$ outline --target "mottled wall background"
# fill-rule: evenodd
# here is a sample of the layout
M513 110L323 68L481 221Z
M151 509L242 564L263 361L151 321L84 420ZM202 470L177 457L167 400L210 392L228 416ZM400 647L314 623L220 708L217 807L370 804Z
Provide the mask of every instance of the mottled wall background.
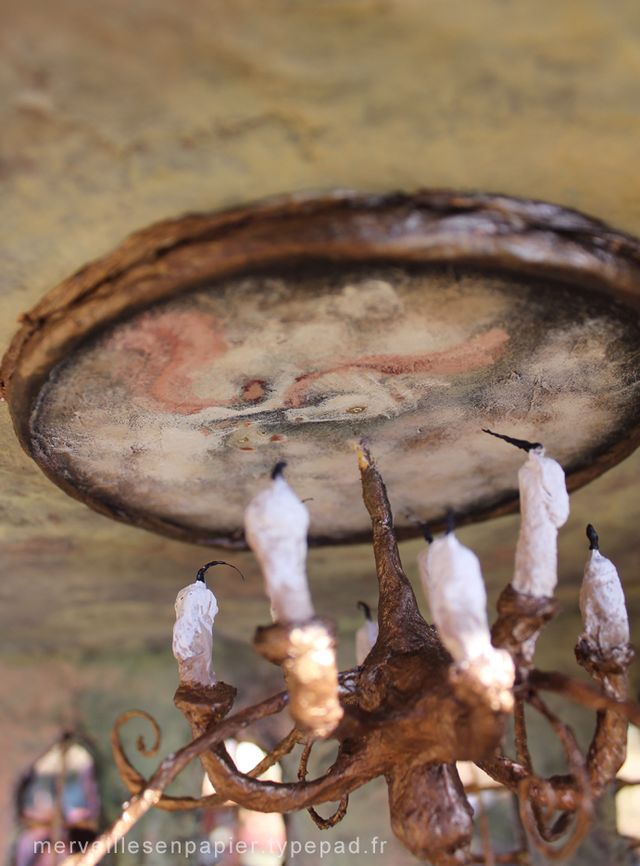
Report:
M640 132L640 8L634 0L545 0L538 2L490 0L353 0L342 2L170 0L0 0L0 215L0 344L5 347L21 314L58 281L144 224L187 211L213 209L275 193L312 188L352 187L363 190L449 186L539 197L584 210L640 235L640 178L637 172L637 144ZM5 406L0 408L0 600L2 787L0 810L4 839L11 832L10 787L25 763L48 744L64 720L79 720L94 732L107 762L106 732L118 710L139 704L157 712L170 727L179 724L170 703L175 680L168 650L173 598L206 553L107 521L69 499L46 480L16 446ZM573 513L562 539L560 595L565 613L544 639L545 663L569 667L577 623L577 589L584 555L583 526L588 518L597 523L605 551L618 562L631 598L635 641L640 627L637 529L640 505L636 490L640 461L637 455L575 496ZM338 614L344 636L356 625L354 600L373 596L370 553L362 548L317 551L311 558L311 579L319 610ZM233 560L248 573L246 585L220 575L221 635L238 642L248 641L254 624L268 615L254 563L240 556ZM480 554L493 593L508 579L518 521L509 517L462 533ZM379 791L355 797L353 814L334 834L378 833L384 809ZM235 643L226 653L225 677L249 683L256 675L249 660L240 665ZM312 833L310 821L301 815L296 831L305 837ZM115 809L119 793L111 778L109 809ZM184 729L171 727L168 743L180 742ZM415 543L402 549L408 565L413 566Z

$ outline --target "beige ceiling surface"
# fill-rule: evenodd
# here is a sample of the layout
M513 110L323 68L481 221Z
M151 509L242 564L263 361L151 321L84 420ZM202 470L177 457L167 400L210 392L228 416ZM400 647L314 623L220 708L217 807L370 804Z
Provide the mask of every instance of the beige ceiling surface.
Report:
M60 280L145 224L188 211L209 210L282 192L343 187L370 190L446 186L544 198L591 213L640 235L640 176L636 170L640 129L640 7L636 1L583 0L533 3L496 0L419 0L328 2L170 0L0 0L0 344L4 350L21 315ZM163 646L171 618L171 597L208 553L111 522L70 499L47 481L15 444L6 406L0 406L0 630L4 650ZM636 456L577 495L563 550L564 598L575 606L575 585L581 569L583 521L597 521L605 549L623 565L632 595L639 562L635 546L640 507L635 489L640 461ZM313 584L323 608L348 611L370 585L370 557L363 548L318 551L312 559ZM218 579L221 595L228 597L234 634L248 635L252 624L267 613L256 571L247 557L233 558L248 570L246 585L226 575ZM511 518L467 531L465 537L478 546L494 586L507 578L516 522Z

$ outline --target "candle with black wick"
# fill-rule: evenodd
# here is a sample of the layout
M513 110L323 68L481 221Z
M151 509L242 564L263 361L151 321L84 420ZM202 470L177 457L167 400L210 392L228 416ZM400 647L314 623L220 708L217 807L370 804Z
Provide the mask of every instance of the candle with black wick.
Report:
M495 703L495 709L509 710L511 706L510 688L513 684L515 672L511 658L507 653L492 646L486 611L487 597L479 560L475 553L460 543L455 534L453 511L448 511L448 530L444 535L434 539L426 526L423 532L428 545L418 556L418 567L424 591L442 643L451 655L459 672L474 681L479 692L485 691L488 702Z
M273 621L283 623L303 622L315 616L306 576L307 535L309 524L308 510L296 495L284 477L285 462L278 462L272 471L270 484L252 499L245 511L245 533L247 541L260 563L270 601Z
M511 584L514 590L520 593L537 597L552 597L557 583L557 531L567 521L569 514L569 502L564 471L557 461L545 455L544 447L539 443L516 438L484 429L489 434L527 452L528 456L518 473L521 521L516 551L514 575Z
M266 657L282 666L289 695L289 710L298 727L310 736L327 737L335 728L344 714L339 699L334 633L325 621L315 616L306 574L307 538L310 514L285 480L283 473L286 463L278 462L272 471L270 484L252 499L245 511L245 533L247 541L259 561L270 600L274 625L257 630L255 646Z
M590 523L586 530L590 545L589 554L585 567L583 580L580 593L580 607L584 625L584 632L582 636L591 646L606 654L618 648L626 647L630 637L628 617L623 589L616 567L610 560L601 554L598 535L594 527Z
M198 571L194 582L179 591L175 603L176 621L174 625L172 647L174 655L178 663L180 682L207 687L217 684L212 658L213 626L218 610L217 600L214 594L206 585L205 576L208 569L215 566L226 565L238 571L236 567L224 561L212 561L202 566Z

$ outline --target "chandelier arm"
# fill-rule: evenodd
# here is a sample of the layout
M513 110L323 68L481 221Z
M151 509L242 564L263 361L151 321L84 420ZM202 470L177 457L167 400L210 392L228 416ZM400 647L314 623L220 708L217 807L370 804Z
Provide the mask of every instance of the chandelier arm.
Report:
M119 818L106 830L96 838L84 854L70 855L59 866L95 866L136 823L152 808L158 804L164 791L187 765L205 751L222 743L241 729L264 717L278 713L287 705L287 692L280 692L253 706L246 708L219 722L200 736L163 760L148 781L143 790L134 795L124 807Z
M147 711L133 710L121 714L115 722L111 732L111 745L115 764L121 779L131 794L135 795L140 793L148 784L148 780L132 765L127 756L121 737L121 728L131 719L140 718L145 720L152 726L155 739L152 747L146 747L143 736L139 737L136 744L138 751L146 757L150 757L156 754L161 742L161 730L156 720ZM191 797L178 797L163 795L156 807L166 811L181 811L202 808L209 808L223 803L224 799L216 795L197 798Z
M343 767L339 757L327 773L312 782L282 783L256 779L262 772L275 762L270 756L250 772L245 774L239 771L224 744L224 742L200 754L200 760L204 770L222 802L231 801L245 808L249 808L255 811L276 812L296 811L303 808L310 808L311 803L330 801L339 797ZM286 738L288 749L281 754L289 752L303 737L295 728ZM328 783L335 785L338 796L322 797L322 788ZM319 790L312 788L317 782Z
M276 746L247 774L256 779L284 757L290 753L297 744L303 741L303 735L297 728L293 728L288 734L279 741Z
M591 788L598 797L615 778L626 757L626 750L628 721L624 716L612 709L598 710L596 729L588 753L587 759ZM584 668L606 696L617 701L626 701L629 689L628 670L634 656L633 650L629 644L620 646L604 647L598 645L586 635L583 635L575 649L575 653L578 663Z
M151 748L146 747L143 736L139 735L136 746L139 752L148 757L155 755L159 748L161 741L161 729L156 720L146 711L138 710L132 710L121 714L116 720L112 728L110 737L113 756L120 777L130 792L136 794L145 787L147 780L136 770L127 757L121 737L121 728L130 720L136 718L143 719L149 723L153 730L155 740Z
M568 813L575 812L579 807L580 794L576 781L572 774L557 774L540 781L540 786L532 788L531 795L534 802L545 808L549 808L552 803L557 809ZM499 761L494 758L475 764L497 782L516 794L520 782L530 777L522 766L502 756ZM512 767L506 767L504 762L511 763Z
M593 816L593 802L586 762L571 728L557 717L537 694L533 693L528 697L528 702L547 719L563 747L572 776L577 785L577 809L563 812L550 828L546 825L542 811L535 808L535 797L532 792L541 785L549 788L547 810L551 814L559 808L555 795L552 781L539 779L533 774L518 784L518 793L520 816L532 842L545 857L552 860L561 860L570 856L582 842L590 829ZM558 847L549 844L564 835L572 818L574 822L573 831L565 843Z
M220 794L216 793L199 798L183 797L169 797L164 795L156 807L167 811L190 810L202 808L210 808L228 803L227 798ZM301 742L302 736L300 732L294 728L254 767L246 774L252 778L257 778L267 771L283 757L291 752L297 743ZM221 745L220 749L228 755L225 748Z
M197 684L181 683L174 697L174 704L184 715L191 728L194 740L208 731L229 710L236 691L222 682L211 687L203 688ZM216 744L211 749L203 751L199 756L204 770L213 786L219 791L215 796L226 802L232 798L213 780L220 765L224 765L228 773L238 778L242 776L255 779L293 749L296 744L305 740L305 735L294 727L259 764L246 774L239 773L223 742ZM345 700L354 695L356 685L357 669L349 669L338 674L339 693ZM264 716L271 714L269 710Z
M570 774L561 776L555 776L545 779L549 789L532 786L531 809L534 820L540 834L546 841L553 841L563 835L571 815L580 808L580 796L577 782L574 776ZM533 769L532 761L527 742L527 732L523 698L521 694L516 700L514 710L515 743L518 760L524 772L522 778L536 779ZM564 829L561 824L555 828L553 833L547 832L544 811L550 809L550 801L559 808L563 809L563 817ZM545 789L553 792L550 797L546 796ZM517 794L519 781L513 790Z
M533 669L529 675L529 684L536 689L558 693L575 703L597 711L612 711L630 721L640 728L640 704L627 699L621 700L612 697L596 686L573 678L558 672L550 672Z
M640 705L623 697L626 693L626 678L623 684L623 674L607 674L607 686L599 687L572 678L564 674L533 669L528 676L528 686L558 693L575 702L598 712L598 721L595 734L588 754L587 763L590 784L593 788L593 794L597 798L614 776L621 758L620 739L628 719L640 727ZM581 798L577 781L572 775L554 776L547 780L550 788L545 785L533 787L530 792L533 801L543 806L549 806L549 791L553 790L555 802L561 811L570 812L579 810ZM520 783L529 776L525 766L502 755L497 755L476 764L496 781L516 793Z
M133 710L120 715L113 726L111 733L111 741L115 764L121 779L131 794L138 794L148 785L148 781L131 763L127 757L121 737L121 728L133 718L142 718L149 722L153 728L155 739L153 746L149 748L146 747L142 736L137 739L137 750L147 757L157 753L161 740L161 730L156 720L147 711ZM223 795L213 794L197 798L188 796L179 797L163 795L155 807L165 811L182 811L213 807L223 805L227 800ZM253 768L249 771L248 775L256 778L265 772L285 755L289 753L303 737L298 730L294 729L285 737Z
M494 646L506 649L510 652L519 670L527 671L532 666L532 659L538 637L544 627L554 616L557 611L557 604L553 598L544 596L535 596L516 591L510 582L502 592L497 601L498 616L491 629L492 642Z
M340 801L336 810L332 815L327 818L323 818L313 807L309 807L307 811L317 827L320 829L329 829L337 825L345 816L347 812L349 800L349 796L345 795ZM305 745L300 758L298 773L298 780L302 782L306 780L308 762L314 742L314 740L308 740Z
M255 779L236 770L229 757L211 750L203 754L203 763L212 784L219 793L240 806L254 811L283 813L302 810L321 803L337 801L383 772L368 749L364 747L359 750L347 752L341 749L334 763L326 773L311 781L299 781L295 783L275 782Z
M515 792L520 781L526 778L529 774L526 768L519 763L502 754L496 754L491 757L480 761L476 761L475 764L495 781L513 792Z
M348 809L349 795L345 795L341 800L335 812L327 818L323 818L313 807L309 807L307 811L316 826L321 830L330 829L337 825L346 815Z
M600 796L608 785L614 780L625 760L626 755L628 720L614 710L602 710L597 713L596 729L588 753L587 761L591 786L596 796ZM603 679L602 686L610 696L619 700L627 697L627 675L611 675Z
M297 744L304 741L304 737L298 729L294 728L283 738L276 745L259 763L246 773L247 776L256 779L265 773L283 757L290 753ZM213 751L229 765L234 772L238 772L237 768L233 759L229 753L225 745L222 744Z
M221 683L204 689L197 684L181 683L174 698L174 703L183 714L190 726L194 737L193 745L202 744L196 752L217 794L242 806L257 811L295 811L320 803L338 800L345 794L382 772L383 766L373 761L371 751L362 744L354 748L353 743L347 748L341 747L334 764L326 774L310 782L282 783L254 779L252 775L239 772L224 745L224 741L242 727L281 710L288 702L288 693L283 693L228 718L223 722L219 721L220 715L228 710L233 696L228 685ZM348 694L351 687L352 670L339 675L340 689ZM220 725L230 724L234 720L238 720L232 733L221 738L215 735ZM349 720L345 720L344 730L349 731L353 727Z
M517 759L525 769L529 778L533 776L533 765L527 739L527 730L525 712L525 704L522 694L516 697L514 704L514 735ZM544 806L532 798L530 805L533 821L540 835L548 842L545 827Z
M210 808L222 805L226 802L225 798L215 794L197 798L189 796L177 797L163 794L155 807L167 812L184 811L189 811L202 808ZM136 771L126 777L119 768L119 775L131 795L137 795L149 785L149 780Z
M547 808L550 804L549 791L553 789L553 801L557 808L568 812L575 811L578 807L578 793L575 781L571 775L555 775L547 779L548 786L544 785L534 788L531 793L536 803ZM502 786L517 794L519 784L531 776L530 772L519 763L499 753L482 761L476 761L476 765Z
M518 761L530 775L532 771L532 760L528 745L525 712L525 704L522 696L518 696L515 700L514 705L514 732L516 752Z
M206 732L224 711L224 700L230 697L227 686L219 683L203 694L199 688L194 689L187 684L181 684L174 699L174 704L182 711L190 725L194 739ZM293 749L296 744L304 741L304 734L295 727L246 775L252 778L257 778ZM163 797L157 807L170 811L214 806L228 802L229 798L223 793L218 793L202 798L183 798ZM355 695L359 668L354 668L339 672L338 677L340 694L345 700ZM234 763L223 744L213 747L213 756L225 762L230 772L238 773ZM275 709L270 706L262 717L279 712L288 700L288 693L281 693L273 699L285 698L284 704ZM205 771L209 777L212 785L215 785L208 771L210 765L209 752L204 752L200 757ZM146 781L137 773L136 788L132 793L136 793L141 789L140 782ZM218 699L217 691L222 690L222 700Z
M148 780L132 765L127 756L120 735L120 728L133 718L143 718L151 724L156 738L153 747L147 749L141 736L138 740L138 751L148 757L156 753L159 747L161 734L159 725L151 715L142 710L133 710L122 714L116 721L111 732L111 740L115 763L121 779L131 794L139 794L148 784ZM155 807L165 811L184 811L219 806L227 802L227 798L220 794L215 793L210 795L199 797L184 796L180 797L163 795ZM303 736L295 727L253 768L246 774L253 778L259 777L303 740Z

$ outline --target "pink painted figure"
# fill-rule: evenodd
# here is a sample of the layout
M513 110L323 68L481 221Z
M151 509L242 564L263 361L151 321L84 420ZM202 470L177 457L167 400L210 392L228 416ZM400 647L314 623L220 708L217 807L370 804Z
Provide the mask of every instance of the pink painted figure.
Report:
M364 378L368 392L381 386L388 389L396 406L395 415L406 401L400 390L394 391L393 378L412 377L419 392L422 383L427 376L427 387L433 387L433 378L463 375L489 367L502 357L510 336L501 328L492 327L448 348L417 353L393 353L367 354L360 357L349 354L329 366L307 372L297 372L292 368L277 376L279 382L268 382L264 371L273 365L273 359L251 359L257 364L243 375L241 370L229 370L225 363L233 352L217 319L200 311L174 310L161 313L148 313L137 320L135 324L113 336L110 347L126 354L127 385L145 402L153 404L156 409L180 415L192 415L207 409L227 409L218 418L228 420L257 415L268 409L301 409L309 407L324 393L352 392ZM236 377L215 374L218 366L223 372L236 372Z

